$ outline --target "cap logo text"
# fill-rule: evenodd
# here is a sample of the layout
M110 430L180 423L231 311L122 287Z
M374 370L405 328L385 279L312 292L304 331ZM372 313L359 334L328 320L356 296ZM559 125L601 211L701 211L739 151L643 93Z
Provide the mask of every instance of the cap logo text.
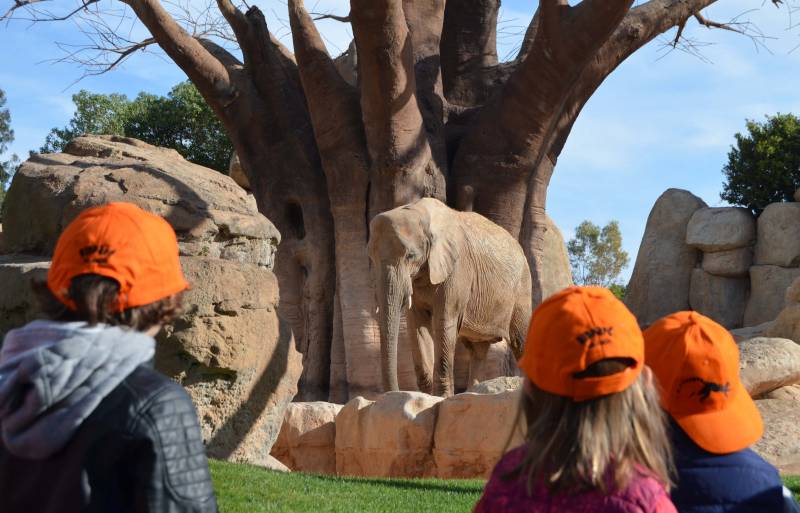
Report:
M108 264L108 259L116 252L107 245L91 245L80 249L79 253L85 263Z
M605 340L595 341L594 338L613 335L613 327L594 327L577 336L577 340L581 345L585 345L587 342L591 342L590 347L596 345L601 345L609 343L611 341Z

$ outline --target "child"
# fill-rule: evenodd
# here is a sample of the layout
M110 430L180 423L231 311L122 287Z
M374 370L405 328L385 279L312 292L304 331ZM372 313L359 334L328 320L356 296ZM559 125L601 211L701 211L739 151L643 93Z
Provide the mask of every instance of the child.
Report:
M739 379L739 351L730 333L714 321L696 312L685 311L670 315L656 322L645 331L646 362L652 369L662 389L661 404L671 417L673 443L678 481L671 498L681 513L761 513L797 511L791 495L784 489L777 470L748 448L762 436L763 424L758 409Z
M44 306L52 321L35 321L6 335L0 354L0 508L5 513L135 512L210 513L217 510L198 422L192 401L180 386L151 368L155 345L153 336L179 313L182 293L188 286L181 272L176 234L165 220L126 203L114 203L84 211L65 229L58 241L48 275Z
M526 375L522 406L528 426L525 445L508 452L497 465L474 512L479 513L510 513L515 512L546 513L675 513L667 493L671 458L665 427L665 417L658 407L658 396L648 371L644 367L643 339L635 318L607 289L595 287L571 287L556 294L541 304L533 314L520 367Z

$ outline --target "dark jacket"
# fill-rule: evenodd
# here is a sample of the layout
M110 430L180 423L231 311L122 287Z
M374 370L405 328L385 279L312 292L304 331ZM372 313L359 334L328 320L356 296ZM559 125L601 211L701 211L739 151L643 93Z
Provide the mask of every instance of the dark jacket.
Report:
M41 340L55 335L56 340L26 348L18 354L9 354L4 344L0 375L0 425L4 439L0 444L0 510L4 513L96 512L133 513L212 513L217 511L204 447L193 403L181 386L151 368L152 353L141 349L149 347L141 335L110 328L90 330L64 325L40 323L31 330ZM17 347L21 338L32 340L29 333L17 334ZM139 347L122 356L123 348Z
M671 499L680 513L783 513L793 506L792 499L785 500L783 485L777 470L750 449L728 454L720 455L707 452L695 444L674 421L672 425L675 463L677 471L677 482L671 493Z

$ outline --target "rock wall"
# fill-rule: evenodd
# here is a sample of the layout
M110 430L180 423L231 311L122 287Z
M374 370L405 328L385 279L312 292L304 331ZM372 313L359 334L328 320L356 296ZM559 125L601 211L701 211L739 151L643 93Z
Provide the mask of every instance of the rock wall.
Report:
M270 450L278 434L287 406L296 394L302 363L289 327L277 316L278 286L271 269L280 235L269 220L257 212L254 200L228 176L187 162L174 151L154 147L133 139L104 136L85 136L73 140L61 154L36 155L23 164L15 176L5 200L4 229L4 254L0 258L0 335L38 316L30 283L45 280L51 252L63 227L84 208L113 201L129 201L168 220L178 235L182 268L192 288L185 293L185 313L157 337L156 368L182 384L195 402L209 456L271 466Z
M647 326L662 316L679 310L692 309L710 317L729 329L758 326L773 321L785 306L784 292L800 273L800 203L777 203L769 205L756 220L748 209L733 207L708 207L688 191L669 189L657 200L651 212L628 289L626 302L643 326Z

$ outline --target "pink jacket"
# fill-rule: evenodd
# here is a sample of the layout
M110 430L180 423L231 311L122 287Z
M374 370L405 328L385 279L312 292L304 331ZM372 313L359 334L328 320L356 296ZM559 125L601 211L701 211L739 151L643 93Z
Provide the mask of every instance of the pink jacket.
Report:
M506 454L496 466L480 500L475 506L474 513L677 513L663 486L653 478L643 475L634 478L625 490L606 495L594 491L571 495L552 496L543 485L534 486L532 495L528 496L524 475L519 479L507 480L502 477L515 469L523 460L526 448L519 447Z

